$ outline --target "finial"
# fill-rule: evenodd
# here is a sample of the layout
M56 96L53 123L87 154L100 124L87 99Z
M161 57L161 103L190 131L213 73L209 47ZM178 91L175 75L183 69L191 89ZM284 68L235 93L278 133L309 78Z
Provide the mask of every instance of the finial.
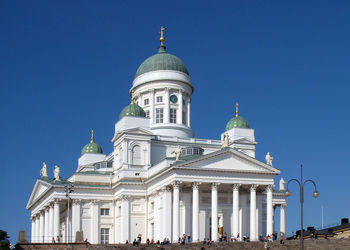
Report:
M131 100L131 104L134 104L134 90L131 90L130 94Z
M164 34L163 33L165 29L162 25L161 27L160 36L161 34L159 41L160 39L161 46L165 46L163 44L165 40L164 35L163 37Z
M236 102L236 117L240 116L238 114L238 102Z
M94 137L93 133L94 133L92 129L91 131L91 138L90 143L94 143Z

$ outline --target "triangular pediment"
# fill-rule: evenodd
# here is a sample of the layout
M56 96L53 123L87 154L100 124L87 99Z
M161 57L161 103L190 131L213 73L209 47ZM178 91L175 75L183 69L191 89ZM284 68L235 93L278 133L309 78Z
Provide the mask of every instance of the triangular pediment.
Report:
M256 144L258 143L254 141L247 138L241 138L239 139L233 141L234 145L235 143L244 144Z
M48 183L41 180L37 180L37 181L35 184L32 192L28 202L27 204L27 208L32 205L35 201L39 199L50 189L51 185Z
M259 161L254 158L248 156L231 148L225 148L220 150L197 158L189 161L181 162L177 163L175 167L188 168L202 170L211 170L224 171L257 173L274 174L276 175L280 173L278 169Z
M146 129L139 127L136 128L133 128L127 129L117 133L113 138L112 140L113 142L119 138L121 136L126 134L129 135L131 134L132 135L150 136L154 134L150 131Z

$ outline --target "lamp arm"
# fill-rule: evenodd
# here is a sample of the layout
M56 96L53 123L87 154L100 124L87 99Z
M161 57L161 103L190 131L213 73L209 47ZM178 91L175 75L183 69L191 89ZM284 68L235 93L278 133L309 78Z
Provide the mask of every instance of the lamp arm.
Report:
M290 179L287 183L287 190L289 190L288 187L290 182L294 181L298 183L300 188L301 184L299 181L300 180L294 179Z
M305 181L304 181L303 185L306 186L304 185L308 182L314 183L313 184L316 192L317 190L316 184L313 180L309 179Z

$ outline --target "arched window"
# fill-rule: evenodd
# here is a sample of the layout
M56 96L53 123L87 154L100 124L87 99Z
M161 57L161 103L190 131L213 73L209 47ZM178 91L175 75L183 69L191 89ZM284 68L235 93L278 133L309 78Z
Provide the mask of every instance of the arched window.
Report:
M137 146L137 145L133 147L132 152L132 164L135 165L141 165L141 150L140 146Z

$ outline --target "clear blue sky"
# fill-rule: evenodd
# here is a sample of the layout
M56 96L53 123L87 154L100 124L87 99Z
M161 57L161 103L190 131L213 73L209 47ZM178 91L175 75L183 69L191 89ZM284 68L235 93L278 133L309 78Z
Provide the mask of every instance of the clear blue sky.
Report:
M25 207L43 161L47 163L51 177L54 164L60 165L62 177L68 177L75 171L82 147L89 142L90 130L95 129L96 140L107 154L111 151L114 126L123 107L129 103L128 91L136 71L142 61L157 51L160 25L166 26L166 44L168 52L176 55L184 61L189 70L195 90L192 101L192 126L196 137L218 139L227 122L234 114L234 102L240 102L240 112L255 130L257 145L257 159L263 160L267 150L275 157L274 165L282 171L282 175L286 180L299 176L299 164L303 162L305 177L313 178L317 183L321 196L316 200L312 198L312 186L306 187L305 214L305 225L321 225L321 206L324 206L325 224L337 222L343 217L350 217L348 196L350 169L349 159L350 57L350 1L110 1L15 1L5 0L0 2L0 137L1 179L0 228L9 231L12 241L16 242L18 229L30 231L30 214ZM299 208L297 187L293 185L286 212L288 234L299 228ZM279 228L278 213L276 221Z

